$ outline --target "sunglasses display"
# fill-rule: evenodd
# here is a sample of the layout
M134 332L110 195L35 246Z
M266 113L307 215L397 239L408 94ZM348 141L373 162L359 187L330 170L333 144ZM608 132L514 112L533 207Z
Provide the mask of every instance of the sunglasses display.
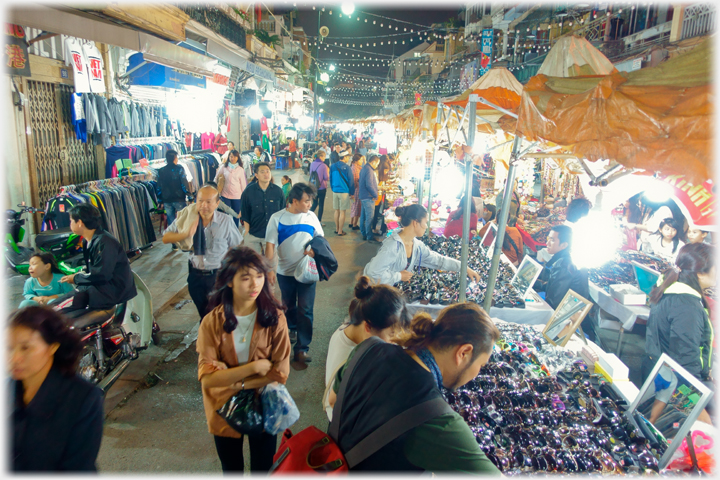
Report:
M638 426L636 419L625 415L626 404L600 376L591 374L587 364L570 352L551 347L533 327L509 323L497 323L502 336L495 345L489 360L477 377L456 391L442 390L446 401L467 422L483 452L506 475L557 473L568 474L584 473L607 474L660 474L658 460L668 446Z
M588 275L589 281L597 285L608 293L610 293L610 285L624 284L637 285L637 281L633 270L632 261L637 262L639 264L662 273L673 265L659 258L649 256L648 254L638 251L618 251L615 255L614 259L599 267L588 269Z
M401 282L397 286L403 293L408 301L412 303L439 305L450 305L459 301L460 278L457 272L441 272L431 268L417 267L413 272L413 277L407 282ZM500 261L497 277L496 287L493 292L493 306L500 308L525 308L525 301L515 287L510 283L515 273L510 266ZM486 279L489 275L491 260L487 257L485 247L481 246L481 239L475 236L469 243L468 267L477 272L481 278ZM442 255L461 260L461 239L457 237L448 238L437 236L431 238L424 236L421 240L432 250ZM479 282L468 284L466 295L467 300L480 304L484 301L487 285L484 279Z

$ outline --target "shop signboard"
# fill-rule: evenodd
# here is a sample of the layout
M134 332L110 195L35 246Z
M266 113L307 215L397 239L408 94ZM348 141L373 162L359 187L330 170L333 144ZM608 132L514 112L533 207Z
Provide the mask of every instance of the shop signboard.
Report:
M22 26L6 23L5 60L6 73L12 75L27 76L31 76L28 53L28 49L25 32Z
M713 181L709 180L699 185L694 185L688 182L684 175L670 175L659 180L671 186L673 196L678 200L676 202L687 218L691 219L695 226L704 230L717 231L715 214L716 212L716 205L713 190Z
M274 85L275 81L275 74L271 71L247 60L243 59L239 63L238 67L242 70L252 74L256 77L262 80L269 82Z
M481 55L479 68L478 77L480 77L486 73L491 68L492 64L493 38L493 29L483 29L482 34Z
M478 66L478 60L476 59L464 66L461 74L460 81L460 87L463 91L467 89L475 82Z
M148 62L141 66L144 61L142 53L138 53L129 57L128 72L136 67L140 67L129 74L129 80L131 85L137 85L172 88L179 89L186 86L190 86L202 88L206 88L206 77L201 75L177 69L164 66L156 63Z

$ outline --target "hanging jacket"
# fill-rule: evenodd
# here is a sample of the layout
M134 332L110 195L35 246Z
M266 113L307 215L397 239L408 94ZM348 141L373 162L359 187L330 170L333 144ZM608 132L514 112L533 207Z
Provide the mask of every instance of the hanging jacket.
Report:
M93 133L100 133L100 128L97 111L93 94L83 93L83 98L85 106L86 130L87 134L87 138L90 139Z
M712 356L713 328L706 311L703 306L701 295L691 287L681 282L676 282L668 287L658 303L651 306L647 329L645 346L647 354L657 361L662 353L667 354L691 374L700 380L706 380L711 369Z
M447 271L459 272L461 267L460 261L440 254L431 250L420 239L414 238L412 256L408 265L404 243L398 234L403 230L399 229L383 241L382 245L376 256L367 264L364 270L364 275L379 283L390 285L394 285L401 281L400 271L406 270L413 273L417 266Z
M578 269L573 263L571 257L569 248L565 248L553 256L543 269L534 287L537 292L545 292L545 301L554 309L556 309L570 288L579 295L586 299L590 300L587 269Z
M337 271L338 263L336 258L328 242L324 236L317 235L304 247L310 245L314 253L314 260L315 260L320 281L327 280Z

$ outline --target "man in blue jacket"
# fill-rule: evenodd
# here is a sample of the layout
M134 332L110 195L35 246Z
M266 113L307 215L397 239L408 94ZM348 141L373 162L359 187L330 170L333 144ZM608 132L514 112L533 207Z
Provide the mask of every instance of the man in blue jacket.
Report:
M350 208L355 189L354 178L351 167L348 164L350 157L348 150L339 153L339 161L332 165L330 169L330 184L333 194L333 206L335 213L334 217L336 226L336 231L337 235L342 236L346 235L342 228L345 220L346 211Z
M381 243L374 239L371 228L374 215L375 204L378 197L378 182L376 170L379 164L380 160L379 156L373 155L362 169L359 178L359 192L361 203L361 210L360 227L363 240L373 243Z

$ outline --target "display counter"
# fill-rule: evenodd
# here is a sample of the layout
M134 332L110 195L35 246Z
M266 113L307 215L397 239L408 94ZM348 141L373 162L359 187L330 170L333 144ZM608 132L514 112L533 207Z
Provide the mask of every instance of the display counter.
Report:
M544 326L555 311L544 301L538 297L525 300L526 308L503 308L491 307L489 314L491 317L499 319L503 321L513 323ZM415 303L410 303L407 305L408 311L411 315L422 312L429 313L434 320L441 310L447 306L443 305L438 305Z

